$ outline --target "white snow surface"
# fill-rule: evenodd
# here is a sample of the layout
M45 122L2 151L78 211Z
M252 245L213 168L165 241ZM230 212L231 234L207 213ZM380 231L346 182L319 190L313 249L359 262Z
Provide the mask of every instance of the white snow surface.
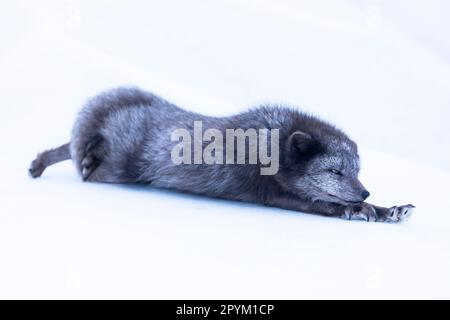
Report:
M450 178L449 122L450 82L450 46L446 31L450 26L444 13L450 6L444 1L417 2L391 1L262 1L240 0L223 1L179 0L159 1L15 0L0 2L0 170L0 298L108 298L247 299L356 298L365 299L426 298L450 298L450 211L448 182ZM188 109L212 115L229 115L265 101L288 103L315 113L339 125L359 143L362 160L361 180L372 193L370 202L386 206L414 203L417 207L411 220L402 224L351 222L248 204L210 199L140 186L89 184L80 181L71 162L64 162L48 169L40 180L32 180L26 170L37 152L68 142L75 115L87 98L107 88L133 84L152 91Z

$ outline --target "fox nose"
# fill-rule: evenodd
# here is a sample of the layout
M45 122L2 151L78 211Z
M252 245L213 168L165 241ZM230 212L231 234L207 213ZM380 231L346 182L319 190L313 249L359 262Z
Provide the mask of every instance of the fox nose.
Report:
M365 191L362 191L361 195L364 200L368 198L370 196L370 192L366 191L368 190L363 190Z

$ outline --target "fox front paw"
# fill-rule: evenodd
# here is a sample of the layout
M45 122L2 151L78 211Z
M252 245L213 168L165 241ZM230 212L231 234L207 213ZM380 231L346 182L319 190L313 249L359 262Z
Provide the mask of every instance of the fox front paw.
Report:
M400 206L395 206L391 208L388 208L383 221L385 222L392 223L396 223L404 221L408 219L409 219L413 212L414 206L410 204L406 205Z
M369 222L373 221L377 221L377 215L376 211L374 207L370 205L365 203L362 203L357 205L346 207L342 216L342 218L349 220L361 220Z
M351 206L345 208L344 213L341 217L348 220L362 220L370 222L372 221L376 222L397 223L407 220L413 213L414 206L410 204L401 206L396 206L389 208L384 208L373 206L366 203L362 203L357 205Z

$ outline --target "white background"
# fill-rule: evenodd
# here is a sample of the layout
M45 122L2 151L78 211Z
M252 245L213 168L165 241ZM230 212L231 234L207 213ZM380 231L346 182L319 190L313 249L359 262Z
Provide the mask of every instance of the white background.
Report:
M450 206L447 198L450 175L449 129L450 77L449 3L445 1L356 1L230 0L106 1L0 0L0 166L0 297L5 298L360 298L450 298ZM157 93L186 108L207 114L228 115L263 102L283 102L310 111L341 126L360 145L363 168L360 178L372 193L371 202L386 206L411 203L418 206L411 220L401 225L349 222L251 205L202 198L149 188L81 183L70 161L50 168L39 181L28 178L27 167L37 152L68 142L75 115L87 98L109 87L134 84Z

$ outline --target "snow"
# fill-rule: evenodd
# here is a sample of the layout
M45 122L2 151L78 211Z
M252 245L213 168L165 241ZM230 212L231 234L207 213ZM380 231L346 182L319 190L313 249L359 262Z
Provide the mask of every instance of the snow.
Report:
M410 6L407 14L400 13L401 3L343 1L339 6L333 1L312 2L276 1L218 1L212 2L171 0L162 2L40 1L17 0L1 3L0 92L0 162L2 170L0 185L0 298L177 298L184 299L247 298L251 299L350 298L450 298L450 206L448 200L450 161L448 126L450 94L449 46L439 23L444 2L427 3L428 20L419 21L428 28L410 27L410 17L423 9L417 5ZM153 91L191 110L214 115L232 114L262 101L290 102L340 125L359 143L363 166L360 178L371 192L370 202L387 206L413 203L418 207L410 221L398 225L344 221L260 206L210 199L146 187L81 183L70 161L49 168L40 180L29 179L27 167L37 152L68 142L75 115L86 98L102 90L122 84L135 84Z

